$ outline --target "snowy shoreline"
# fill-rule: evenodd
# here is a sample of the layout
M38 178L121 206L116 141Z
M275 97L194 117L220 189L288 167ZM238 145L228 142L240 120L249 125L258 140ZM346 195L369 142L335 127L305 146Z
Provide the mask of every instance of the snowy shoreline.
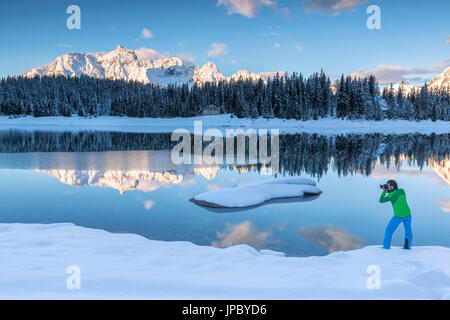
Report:
M450 299L450 248L433 246L415 247L411 250L404 250L394 246L391 250L384 250L377 246L370 246L352 251L338 252L321 257L285 257L281 253L265 250L258 251L246 245L239 245L223 249L196 245L189 242L167 242L150 240L134 234L114 234L99 230L85 228L67 224L0 224L0 271L0 299L7 299ZM80 289L68 290L66 283L71 274L66 273L68 266L78 266L80 270ZM369 290L366 284L373 273L368 273L368 266L378 265L380 272L381 288Z
M326 135L334 135L350 133L375 133L398 134L416 133L429 134L434 133L439 134L450 133L450 122L425 120L419 122L402 120L365 121L361 120L344 120L331 118L303 121L298 120L268 119L261 118L255 119L243 119L233 118L229 115L218 115L216 116L203 116L187 118L138 118L103 116L92 118L86 118L75 116L70 118L60 117L43 117L35 118L31 116L12 118L5 116L0 116L0 130L15 129L29 131L37 130L46 131L106 131L148 133L169 133L180 128L193 132L194 121L202 121L203 132L209 128L216 128L224 132L228 129L279 129L279 133L318 133Z

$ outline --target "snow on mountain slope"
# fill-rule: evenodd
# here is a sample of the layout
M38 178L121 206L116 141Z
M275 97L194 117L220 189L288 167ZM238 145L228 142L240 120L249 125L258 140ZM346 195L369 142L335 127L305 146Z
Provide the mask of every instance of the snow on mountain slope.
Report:
M217 82L219 81L226 80L226 77L220 72L215 64L211 62L207 62L205 65L200 68L196 68L194 75L194 79L195 83L199 84L203 84L206 82Z
M449 66L439 75L431 81L428 85L428 87L433 89L444 88L449 88L450 86L450 66Z
M44 76L53 76L64 75L72 77L86 75L86 76L116 80L136 81L144 83L151 83L163 86L172 84L176 85L187 84L191 85L195 84L202 85L207 82L216 82L226 80L251 79L255 81L265 77L261 75L244 70L240 70L230 77L227 77L219 71L218 67L213 62L208 62L201 67L196 66L177 57L160 57L156 59L139 58L134 50L125 49L120 45L114 50L107 53L69 53L58 57L51 63L42 67L34 68L24 74L25 77Z
M399 83L397 83L393 85L393 88L394 92L398 92L398 91L401 87L403 94L407 94L413 91L413 90L418 91L420 91L420 87L417 87L409 83L403 82Z
M265 81L266 81L270 78L272 79L276 77L277 75L277 73L279 77L284 76L286 72L284 71L275 71L273 72L263 72L259 73L259 76Z
M69 53L56 58L52 63L43 67L32 69L23 75L29 77L48 75L47 76L67 75L72 77L84 75L92 77L116 80L136 81L144 83L152 83L165 86L169 84L184 83L192 82L192 78L194 73L194 66L185 63L179 57L163 58L155 60L143 59L138 59L135 51L118 46L116 49L108 53L89 53L85 54L77 53Z
M71 76L78 76L83 74L94 77L105 77L105 71L103 67L96 58L101 57L101 53L95 54L90 53L86 54L74 53L71 53L57 57L51 64L41 67L32 69L23 75L28 77L41 76L45 75L50 76L64 75Z
M258 80L262 79L261 75L245 70L239 70L230 77L231 80L237 81L240 79L250 79L254 81L258 81Z

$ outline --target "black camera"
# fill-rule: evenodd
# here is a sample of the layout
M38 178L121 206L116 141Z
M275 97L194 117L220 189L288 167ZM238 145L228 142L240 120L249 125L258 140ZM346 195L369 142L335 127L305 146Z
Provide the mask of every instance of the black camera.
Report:
M380 184L380 189L385 190L389 189L388 188L388 185L386 184Z

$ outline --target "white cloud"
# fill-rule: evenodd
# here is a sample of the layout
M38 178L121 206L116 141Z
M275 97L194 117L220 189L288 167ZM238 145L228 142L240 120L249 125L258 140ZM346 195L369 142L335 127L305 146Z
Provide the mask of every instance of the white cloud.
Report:
M268 37L275 36L279 36L280 34L281 33L273 32L268 32L266 33L259 33L259 36Z
M446 45L450 44L450 35L446 38L445 43Z
M149 200L145 202L144 205L144 206L146 210L150 210L155 204L155 202L151 200Z
M248 61L248 58L246 57L244 57L240 59L235 59L231 60L231 64L236 65L236 64L240 64L240 63Z
M179 42L178 45L181 49L183 47L189 42L187 40L183 40Z
M224 55L229 53L229 50L227 45L223 43L213 43L210 45L211 49L207 51L208 58L209 57L217 57L221 55Z
M282 11L285 17L286 18L290 20L291 18L292 20L292 15L290 10L286 7L285 7L281 9L283 10Z
M141 47L143 48L136 49L135 52L137 56L138 59L143 60L155 60L173 57L177 57L181 58L184 62L189 64L194 62L196 58L190 54L188 53L180 53L177 55L173 55L169 52L161 53L151 48Z
M154 37L154 35L151 30L147 29L148 28L143 28L142 33L142 37L146 39L150 39Z
M295 46L295 47L299 52L303 51L303 46L301 44L297 43Z
M450 212L450 199L448 200L446 200L436 199L436 202L441 209L442 211L446 212Z
M169 57L168 56L168 55L160 53L154 49L142 47L142 48L135 50L136 56L137 54L138 59L143 60L155 60L165 58Z
M176 55L184 61L190 63L194 63L194 62L196 59L197 58L188 53L178 53L180 54Z
M367 0L310 0L303 6L309 11L319 11L323 12L332 13L335 15L338 15L343 12L347 11L352 11L358 6L369 1Z
M279 43L275 43L272 45L276 48L280 48L280 44Z
M59 43L58 45L59 47L70 48L72 47L72 45L63 43Z
M424 82L426 79L422 77L418 77L415 75L423 75L435 73L440 73L446 69L450 64L450 58L443 61L432 66L427 68L407 67L399 65L380 65L375 68L371 70L367 69L361 69L349 75L353 77L365 77L372 74L377 78L378 82L382 85L393 83L405 82L409 82L412 80L418 82Z
M253 18L258 11L264 6L271 7L275 7L276 3L271 0L218 0L217 7L223 5L227 10L228 14L240 14L249 18Z

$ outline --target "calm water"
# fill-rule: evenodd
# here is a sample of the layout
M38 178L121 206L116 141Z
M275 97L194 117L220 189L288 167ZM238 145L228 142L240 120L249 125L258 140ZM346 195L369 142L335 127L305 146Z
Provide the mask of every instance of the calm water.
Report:
M272 249L294 256L324 255L337 250L347 250L381 243L386 225L392 215L392 205L377 203L380 195L379 184L394 178L406 191L413 217L414 245L450 245L450 174L450 134L438 135L346 135L334 137L304 134L280 136L280 176L299 175L315 179L323 192L319 197L272 203L242 211L208 210L189 201L196 194L212 189L233 186L241 182L269 178L260 174L258 165L228 166L173 165L170 160L170 151L174 143L170 141L170 134L156 134L85 132L76 133L28 132L12 130L0 132L0 223L52 223L69 222L85 227L102 229L110 232L139 234L150 239L169 241L189 241L196 244L223 247L244 243L259 249ZM403 231L401 225L393 239L393 245L402 245Z

